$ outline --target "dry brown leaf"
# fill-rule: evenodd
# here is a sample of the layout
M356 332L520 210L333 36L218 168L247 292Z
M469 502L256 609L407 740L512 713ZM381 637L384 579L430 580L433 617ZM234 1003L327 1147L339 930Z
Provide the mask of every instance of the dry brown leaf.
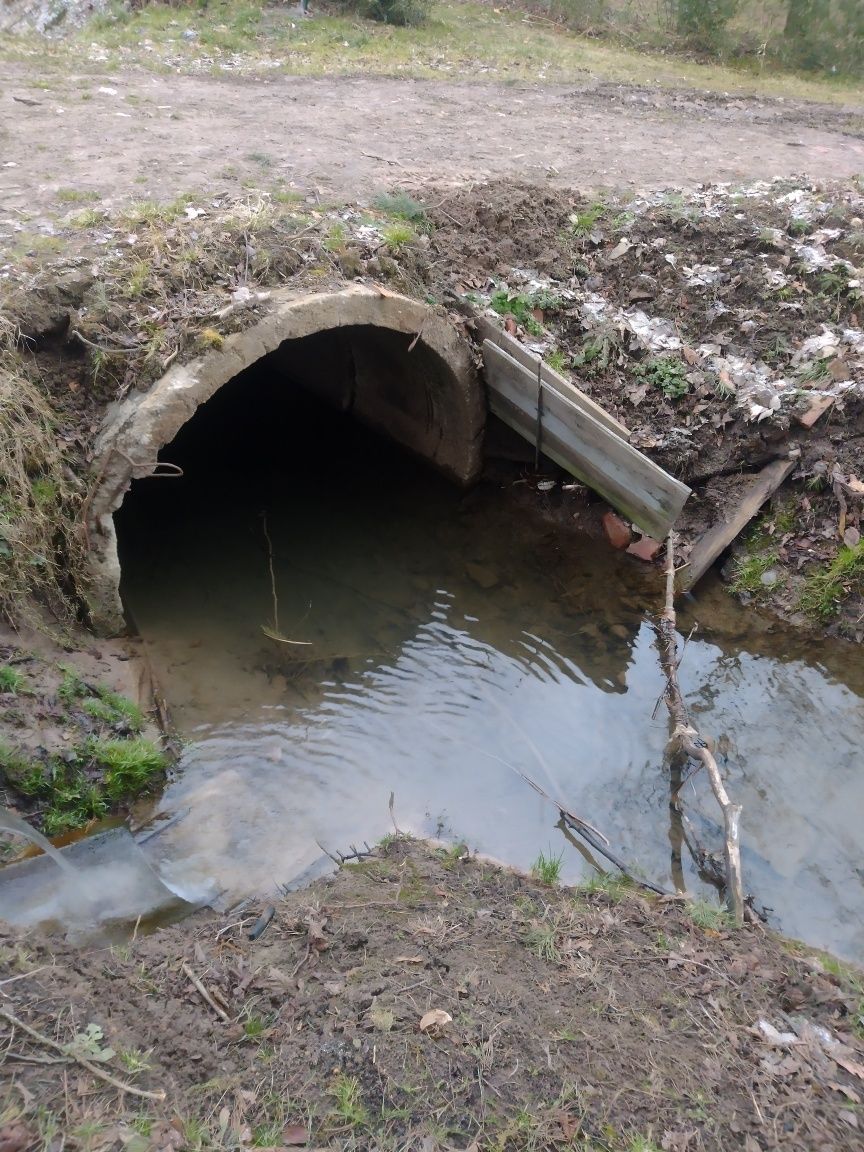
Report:
M420 1021L419 1026L421 1032L427 1032L431 1030L436 1030L443 1027L452 1022L452 1016L447 1012L441 1009L432 1009L424 1014Z
M308 1143L309 1133L305 1125L300 1125L296 1124L286 1126L282 1133L283 1143L288 1146L303 1146Z
M863 1080L864 1080L864 1064L847 1058L829 1049L828 1053L835 1062L842 1068L851 1074Z
M851 1088L833 1081L828 1081L828 1087L842 1094L853 1103L858 1104L862 1103L860 1095Z
M324 951L329 947L329 943L326 938L324 930L328 920L324 917L317 919L310 915L307 919L308 942L310 947L318 951Z

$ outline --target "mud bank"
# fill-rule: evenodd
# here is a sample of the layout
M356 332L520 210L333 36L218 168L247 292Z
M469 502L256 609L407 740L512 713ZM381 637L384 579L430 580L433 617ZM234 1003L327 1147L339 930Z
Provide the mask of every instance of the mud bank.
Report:
M606 1152L789 1148L845 1150L857 1145L862 1072L861 987L853 975L754 928L732 935L718 913L680 902L647 900L609 880L579 891L550 888L455 849L438 849L394 837L370 856L279 902L264 933L250 941L262 908L251 904L224 918L205 915L117 949L80 953L55 940L0 936L6 985L0 1011L4 1147L22 1151L46 1139L94 1149L305 1147L337 1149L602 1149Z

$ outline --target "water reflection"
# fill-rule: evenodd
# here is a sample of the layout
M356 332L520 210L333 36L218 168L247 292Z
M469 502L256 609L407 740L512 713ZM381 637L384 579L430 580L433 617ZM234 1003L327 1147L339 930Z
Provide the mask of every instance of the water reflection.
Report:
M667 716L655 708L663 683L642 605L660 593L646 588L642 569L588 541L569 543L534 519L514 516L507 493L484 487L466 496L376 447L350 442L326 466L287 468L267 496L281 632L312 647L280 646L260 630L274 617L259 491L209 487L205 503L192 478L125 534L125 594L187 743L180 769L157 806L157 816L189 811L147 846L167 880L200 888L214 883L228 899L289 881L321 858L321 848L377 839L391 830L387 798L395 791L399 826L421 834L449 833L496 857L527 868L540 850L564 851L564 879L576 880L588 866L555 826L559 815L513 769L527 773L607 835L617 851L651 878L670 886L676 878L675 841L670 844L669 779L663 768ZM697 617L701 628L687 646L681 680L704 733L718 739L730 791L744 806L743 855L747 883L787 932L853 958L864 953L864 896L857 827L864 800L862 683L842 648L807 646L734 610L709 587L681 616L685 631ZM720 848L718 814L706 780L698 775L687 786L687 802L700 838ZM702 886L686 853L679 870L691 891Z

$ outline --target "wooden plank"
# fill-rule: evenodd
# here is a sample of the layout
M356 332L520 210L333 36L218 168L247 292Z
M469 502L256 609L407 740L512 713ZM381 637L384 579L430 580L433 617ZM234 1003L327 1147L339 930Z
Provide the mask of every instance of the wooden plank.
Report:
M515 338L492 321L482 316L476 316L475 321L477 329L483 340L487 340L499 347L513 359L532 372L536 381L539 363L541 380L549 385L572 402L586 411L612 432L626 440L630 439L630 430L574 384L552 368Z
M585 410L543 381L542 404L541 452L596 491L649 535L662 538L674 523L690 493L688 487L671 476ZM491 411L531 442L535 443L537 418L537 381L531 372L490 341L484 341L483 350Z
M729 510L729 517L718 522L698 538L691 551L688 566L680 571L677 580L679 592L686 592L696 584L724 551L730 546L766 502L795 468L798 463L798 458L775 460L762 469Z

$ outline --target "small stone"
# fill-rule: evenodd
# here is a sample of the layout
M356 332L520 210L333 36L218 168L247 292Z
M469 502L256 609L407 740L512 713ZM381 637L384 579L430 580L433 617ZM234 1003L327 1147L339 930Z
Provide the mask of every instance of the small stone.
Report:
M770 587L777 583L779 577L777 571L772 569L769 569L762 574L760 580L763 585L767 587Z
M628 548L631 542L632 536L629 526L615 513L610 511L603 515L602 520L605 533L612 547L621 550Z
M845 530L843 537L843 541L846 546L851 549L857 547L861 540L861 534L859 530L852 525Z
M828 365L828 370L834 381L839 382L848 381L851 377L850 371L845 361L839 358L834 358Z
M467 562L465 566L466 573L470 579L482 589L488 590L497 586L500 580L494 570L484 565L472 562Z

